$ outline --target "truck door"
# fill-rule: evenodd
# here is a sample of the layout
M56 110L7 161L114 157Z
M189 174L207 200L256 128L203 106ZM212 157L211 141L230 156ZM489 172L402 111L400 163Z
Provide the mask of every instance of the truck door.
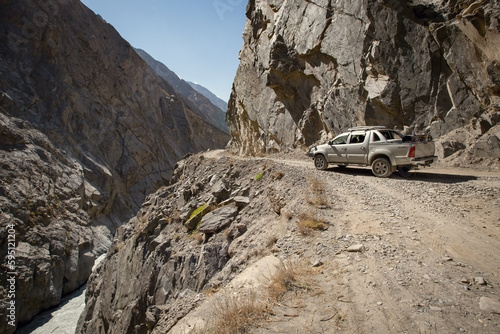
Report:
M329 142L328 155L328 162L333 163L347 163L347 154L346 156L347 148L347 143L348 135L341 135Z
M365 164L367 159L367 154L368 136L364 133L352 133L350 137L349 142L346 146L347 150L347 162L350 164Z

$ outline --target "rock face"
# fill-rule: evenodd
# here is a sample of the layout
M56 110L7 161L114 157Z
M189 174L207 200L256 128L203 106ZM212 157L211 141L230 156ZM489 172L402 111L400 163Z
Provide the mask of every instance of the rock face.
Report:
M238 246L242 235L246 235L247 225L251 225L257 215L267 223L268 215L275 216L268 198L262 194L268 183L254 180L248 173L258 172L263 164L259 161L236 161L230 158L212 159L199 155L194 155L180 161L172 177L171 185L163 187L149 196L138 214L127 224L119 228L113 243L101 268L92 275L87 286L86 307L79 321L77 333L168 333L173 325L204 299L203 289L215 288L233 277L238 270L240 264L248 258L243 248ZM255 241L251 246L254 253L269 241L250 233L247 237ZM206 212L197 226L186 226L185 222L192 216L202 211ZM269 235L278 226L254 225L261 230L262 235ZM256 194L250 198L239 198L239 202L251 202L247 206L234 204L237 197L245 193ZM219 181L223 182L228 191L221 195ZM267 173L270 179L274 172L270 163ZM252 206L251 201L258 197L259 204Z
M183 96L192 103L193 109L198 109L201 116L208 122L212 124L221 130L228 133L228 127L225 120L225 112L219 107L213 104L209 98L194 88L193 88L191 84L181 79L172 71L162 63L156 60L143 50L136 49L136 52L154 69L157 74L173 86L175 90L179 92ZM204 89L209 93L209 90Z
M5 297L7 272L16 272L16 296L10 300L3 298L0 302L0 314L6 315L8 303L14 300L16 308L16 324L27 323L36 313L59 303L62 296L74 291L87 280L96 256L106 251L117 227L135 215L147 195L165 183L170 177L175 163L187 153L225 146L228 136L205 120L140 58L133 49L114 29L77 0L5 0L0 2L0 259L0 294ZM15 265L7 269L8 238L15 234ZM1 333L11 333L16 329L2 321L0 327Z
M228 109L228 121L232 138L229 146L235 151L247 154L282 151L287 148L307 146L343 131L354 125L385 125L391 127L409 127L408 131L429 131L436 139L460 129L472 134L473 141L460 140L473 153L480 148L483 156L492 154L498 159L498 122L500 111L500 4L496 1L470 1L465 0L443 1L419 0L410 1L374 0L352 1L249 0L243 47L240 53L241 62L235 79ZM481 138L492 145L480 144Z

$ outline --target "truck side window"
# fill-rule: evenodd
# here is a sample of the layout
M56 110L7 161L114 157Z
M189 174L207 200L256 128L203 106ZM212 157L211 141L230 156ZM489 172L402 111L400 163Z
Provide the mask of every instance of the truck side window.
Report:
M377 133L373 132L373 142L377 142L381 141L381 139Z
M343 136L336 138L332 141L332 145L335 145L346 144L347 142L348 135L344 135L346 136Z
M352 135L351 137L350 144L352 144L363 143L365 139L365 135Z

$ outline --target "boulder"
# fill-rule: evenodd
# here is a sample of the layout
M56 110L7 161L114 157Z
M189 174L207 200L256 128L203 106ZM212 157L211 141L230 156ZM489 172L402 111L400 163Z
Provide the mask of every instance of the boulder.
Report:
M231 205L222 207L211 212L204 216L202 220L198 229L200 232L207 233L216 233L221 230L229 226L238 213L238 207Z
M230 192L224 182L225 181L219 180L212 186L211 191L213 198L215 198L217 203L219 203L225 200L229 197L230 193Z
M466 147L467 146L462 143L457 141L442 141L440 143L442 147L442 158L446 158L461 150L465 149ZM436 148L437 151L440 151L440 149Z
M479 306L481 310L486 311L493 313L500 314L500 302L498 299L487 297L481 297L480 299Z
M237 196L233 198L236 205L240 208L241 208L249 204L250 202L250 201L249 197L243 196Z

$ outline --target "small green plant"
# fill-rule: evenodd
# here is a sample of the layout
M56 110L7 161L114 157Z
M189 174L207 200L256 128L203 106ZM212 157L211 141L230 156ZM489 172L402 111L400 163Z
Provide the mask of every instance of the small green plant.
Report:
M258 180L262 179L264 172L265 171L262 171L258 173L254 178L255 181L260 181Z
M198 208L191 213L190 218L191 219L204 211L208 206L208 204L204 204Z

